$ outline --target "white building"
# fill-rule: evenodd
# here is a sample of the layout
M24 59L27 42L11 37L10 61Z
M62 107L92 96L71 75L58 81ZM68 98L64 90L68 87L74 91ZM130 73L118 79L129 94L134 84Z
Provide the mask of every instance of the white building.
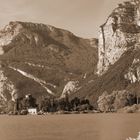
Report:
M37 109L35 108L29 108L28 111L29 114L32 115L37 115Z

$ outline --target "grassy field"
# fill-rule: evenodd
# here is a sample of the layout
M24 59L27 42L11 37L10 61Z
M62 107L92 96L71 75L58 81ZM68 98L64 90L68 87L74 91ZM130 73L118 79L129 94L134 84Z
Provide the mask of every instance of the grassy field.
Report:
M73 114L71 115L57 115L35 116L29 116L31 115L23 116L0 116L0 140L126 140L126 138L131 137L135 137L135 139L137 135L140 130L140 124L139 126L140 118L140 114Z

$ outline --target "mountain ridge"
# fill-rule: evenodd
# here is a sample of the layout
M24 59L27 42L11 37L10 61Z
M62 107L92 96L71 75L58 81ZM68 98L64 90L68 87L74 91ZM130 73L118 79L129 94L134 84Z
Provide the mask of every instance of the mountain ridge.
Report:
M1 86L0 91L2 100L7 101L14 98L17 93L19 97L21 97L27 94L31 94L36 97L48 95L60 97L63 91L66 84L72 81L78 81L79 87L82 80L95 72L97 61L97 39L86 39L80 38L76 36L72 33L68 31L48 25L32 23L30 22L22 22L16 21L14 22L10 22L4 29L0 31L0 63L1 67L0 70L2 74L0 78L0 84Z

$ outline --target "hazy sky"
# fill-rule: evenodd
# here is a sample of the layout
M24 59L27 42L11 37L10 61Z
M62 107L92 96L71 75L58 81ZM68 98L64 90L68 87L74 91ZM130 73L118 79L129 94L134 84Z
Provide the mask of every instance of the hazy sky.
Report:
M116 7L119 2L123 1L125 0L0 0L0 27L1 27L9 23L9 21L16 21L14 20L23 21L35 22L40 23L49 24L57 27L66 29L71 31L75 34L82 37L89 38L93 38L98 36L98 30L100 25L104 23L108 15L111 13L112 9Z

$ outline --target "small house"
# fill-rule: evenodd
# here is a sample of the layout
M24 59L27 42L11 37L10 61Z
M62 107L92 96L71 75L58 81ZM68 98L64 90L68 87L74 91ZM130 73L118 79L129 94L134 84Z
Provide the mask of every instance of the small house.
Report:
M29 114L32 115L37 115L37 109L35 108L29 108L28 111Z

